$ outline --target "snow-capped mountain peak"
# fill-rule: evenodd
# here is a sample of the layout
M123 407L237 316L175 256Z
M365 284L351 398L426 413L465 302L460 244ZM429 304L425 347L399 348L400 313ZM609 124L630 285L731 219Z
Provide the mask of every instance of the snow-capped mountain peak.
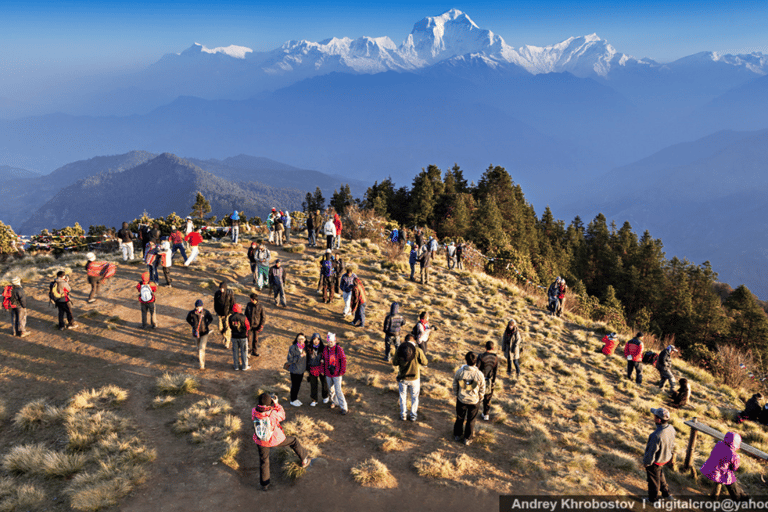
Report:
M202 54L202 53L215 55L216 54L226 55L227 56L238 59L245 59L247 54L253 52L252 49L242 46L232 45L225 47L208 48L200 43L195 42L192 46L180 54L176 55L185 55Z

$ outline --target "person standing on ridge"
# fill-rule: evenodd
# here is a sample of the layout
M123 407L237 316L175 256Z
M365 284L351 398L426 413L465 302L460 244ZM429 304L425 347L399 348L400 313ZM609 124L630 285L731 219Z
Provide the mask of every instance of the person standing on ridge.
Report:
M281 267L280 259L276 259L274 266L269 270L269 281L272 287L275 304L277 307L278 303L278 295L279 297L279 304L284 307L287 307L285 292L286 278L285 269Z
M57 272L57 276L55 281L50 284L50 297L57 308L58 312L58 325L60 330L71 329L75 329L79 326L74 321L71 305L70 292L71 294L71 287L66 273L62 270ZM64 322L65 316L69 325Z
M171 259L175 254L176 252L180 252L182 257L182 261L186 261L187 257L186 250L184 246L184 241L185 237L180 233L174 225L171 229L171 233L169 236L169 242L171 245L172 250Z
M357 327L364 328L365 324L365 312L367 300L366 292L363 284L361 278L355 278L351 296L351 308L354 315L352 325Z
M243 371L251 369L248 363L248 347L247 334L250 328L248 320L242 312L242 307L236 303L232 307L232 313L228 318L228 324L231 334L231 339L234 365L234 369Z
M648 498L651 503L656 503L659 498L659 490L663 498L671 498L670 492L664 474L663 467L672 461L674 455L675 435L675 428L669 423L670 413L666 408L653 408L650 410L653 415L656 428L653 433L649 436L643 459L643 464L646 470L648 486Z
M250 301L246 306L244 313L250 325L250 328L248 332L248 339L252 356L259 357L258 349L259 343L259 335L264 329L266 318L266 314L264 309L258 301L258 295L255 293L251 293L249 297Z
M141 274L141 281L137 284L136 288L139 293L138 299L140 304L141 309L142 329L147 329L148 325L153 329L157 328L156 303L156 299L155 295L157 290L157 285L150 281L150 275L148 271ZM149 324L148 321L148 315L149 317Z
M520 375L520 363L519 363L522 341L522 336L514 319L510 319L506 328L502 336L501 345L502 350L507 361L507 375L511 375L511 369L513 362L516 370L516 378L519 379Z
M214 321L211 313L203 307L203 301L199 299L195 301L195 308L187 314L186 322L192 327L192 334L197 346L199 366L200 370L205 370L205 353L207 345L208 336L210 332L210 324Z
M230 217L231 229L231 233L232 243L238 243L239 239L239 233L240 217L236 209Z
M453 383L453 393L457 397L456 406L456 420L454 426L454 439L458 442L463 442L467 447L472 441L474 422L478 413L478 405L485 394L485 378L476 365L476 355L470 351L465 356L466 364L461 366L454 376Z
M327 250L333 250L334 239L336 235L336 228L332 218L327 218L327 219L324 225L323 231L326 236L327 244Z
M134 248L133 243L134 237L127 222L122 222L122 228L116 233L119 240L119 247L122 253L123 259L125 261L134 260Z
M336 249L340 249L341 244L342 232L342 222L338 213L334 214L333 222L335 229L334 245Z
M495 345L494 341L487 341L485 345L486 351L477 358L477 366L485 378L485 393L483 396L483 407L482 416L484 421L489 421L490 406L493 395L493 390L496 379L498 364L498 356L494 353Z
M409 420L415 422L417 418L420 389L420 370L422 366L427 366L428 362L424 353L420 348L416 346L415 339L412 334L407 334L402 345L396 348L392 364L399 369L397 377L399 396L399 411L401 421ZM406 402L410 395L411 406L409 411Z
M405 322L404 318L399 313L399 303L394 301L391 305L390 313L385 317L383 325L383 331L385 334L385 341L384 360L389 363L392 359L390 348L394 346L394 351L396 352L400 344L400 331Z
M344 317L351 314L351 298L354 285L354 281L357 277L353 270L351 265L347 265L345 272L341 277L339 286L342 296L344 304L344 308L341 316Z
M643 367L642 362L644 347L642 339L644 335L642 332L638 332L635 337L626 343L624 349L624 355L627 360L627 378L631 380L633 371L636 373L636 382L638 385L642 384L642 371Z
M342 380L346 370L347 360L343 348L338 345L336 341L336 334L328 332L326 343L323 351L324 373L329 388L330 408L332 409L338 406L341 410L342 415L348 414L348 406L342 390Z
M20 277L16 276L11 281L11 289L9 303L11 318L12 331L14 336L25 337L31 333L26 329L27 317L27 296L23 288Z
M656 367L660 375L659 389L663 389L665 382L669 381L671 390L673 389L676 383L676 379L672 373L672 352L679 352L673 345L669 345L660 353L656 362Z
M229 325L228 319L232 313L232 309L235 303L234 292L228 289L227 281L222 281L214 295L214 310L218 318L218 328L220 333L224 339L224 345L227 350L231 345L231 338L232 334Z

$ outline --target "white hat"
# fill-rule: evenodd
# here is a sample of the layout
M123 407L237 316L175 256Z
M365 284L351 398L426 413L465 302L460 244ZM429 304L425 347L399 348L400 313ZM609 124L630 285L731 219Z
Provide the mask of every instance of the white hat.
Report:
M328 332L327 335L327 342L335 342L336 340L336 336L334 333Z
M11 280L11 283L16 286L21 286L21 279L17 276Z
M94 253L92 252L90 252L86 254L86 257L88 261L95 261L96 257Z

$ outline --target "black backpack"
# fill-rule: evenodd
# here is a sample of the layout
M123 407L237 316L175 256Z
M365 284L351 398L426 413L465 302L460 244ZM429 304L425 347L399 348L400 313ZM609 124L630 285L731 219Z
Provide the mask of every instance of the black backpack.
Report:
M642 358L642 363L647 364L655 364L656 360L657 360L658 356L655 352L649 350L649 351L645 352Z

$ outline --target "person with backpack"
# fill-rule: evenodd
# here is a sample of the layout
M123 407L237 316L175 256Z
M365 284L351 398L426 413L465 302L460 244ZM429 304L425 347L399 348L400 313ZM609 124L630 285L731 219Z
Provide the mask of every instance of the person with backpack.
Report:
M141 281L137 284L136 288L139 293L138 299L141 307L142 329L146 329L148 325L147 320L149 314L151 328L155 329L157 325L156 309L155 304L156 299L155 294L157 290L157 285L150 281L150 277L149 272L144 272L141 276Z
M194 231L185 236L184 241L188 243L191 248L189 256L184 263L185 266L189 266L193 262L195 261L199 253L199 245L203 242L202 236L200 232L201 228L199 226L194 229Z
M87 302L91 303L95 302L98 294L100 285L106 280L101 274L101 270L105 263L98 263L95 261L96 257L93 252L89 252L86 256L87 261L85 267L88 281L91 286L91 288Z
M561 277L558 276L554 282L550 285L547 291L548 303L547 308L551 316L554 316L558 308L558 298L559 288Z
M663 389L666 382L669 381L671 390L675 386L676 380L672 372L672 352L679 352L673 345L669 345L659 353L656 363L656 367L660 375L659 389Z
M326 340L326 344L323 350L323 372L326 378L329 390L330 408L332 409L338 406L341 410L342 415L348 414L348 406L342 390L342 380L346 370L346 366L347 360L343 348L338 345L336 341L336 334L328 332Z
M407 419L413 422L417 421L420 387L420 367L429 365L424 353L416 344L413 334L407 334L403 343L396 348L394 357L392 361L393 366L398 368L398 374L396 378L398 383L400 419L405 422L407 412ZM409 411L407 407L407 396L410 396L411 406Z
M162 268L167 287L172 287L172 281L170 277L170 272L169 270L172 265L172 257L173 255L170 240L162 240L158 248L157 259L158 263Z
M256 282L259 290L268 285L269 281L269 265L271 257L271 253L262 242L254 254L257 269Z
M385 340L384 360L389 363L392 359L389 348L394 347L394 351L396 352L400 344L400 331L405 322L404 318L399 313L399 303L394 301L391 305L390 312L385 318L383 324L383 331L385 335Z
M16 276L11 281L11 285L5 287L3 293L3 305L4 309L9 310L11 315L11 320L12 332L14 336L25 337L31 334L26 330L27 312L27 297L22 285L20 277Z
M324 374L324 362L323 358L324 346L321 337L319 333L313 333L309 343L306 345L307 369L309 374L308 379L310 383L310 393L311 401L310 406L315 407L318 402L318 384L321 385L323 403L328 403L329 399L328 383Z
M321 262L320 273L320 277L322 284L322 294L324 303L329 303L333 301L334 295L334 272L335 272L332 259L332 255L329 251L325 253L324 258Z
M239 239L239 231L240 217L236 209L229 218L231 226L231 231L232 243L238 243Z
M259 397L259 404L252 411L252 417L254 428L253 440L258 447L260 463L260 482L262 491L268 491L270 487L270 463L269 458L271 448L286 446L290 447L300 459L300 468L307 468L310 464L311 460L307 452L295 436L286 436L280 424L286 417L283 407L279 404L275 395L264 392Z
M417 257L420 267L420 281L422 285L428 284L429 280L429 272L432 262L432 252L426 243L425 245L421 246L419 250L418 259Z
M328 217L323 227L323 231L326 236L327 244L327 250L333 250L334 241L336 234L336 227L332 218Z
M725 434L724 439L716 444L707 460L701 468L700 473L715 484L724 485L728 491L731 498L739 500L744 499L746 496L738 482L735 474L740 465L740 455L737 453L740 448L742 440L739 433L729 432Z
M169 236L169 243L171 246L172 251L171 258L175 255L176 252L180 252L182 258L182 262L187 260L186 248L185 250L184 242L185 236L181 232L177 230L176 226L172 226L170 235Z
M146 265L150 276L150 280L158 284L159 278L157 275L157 263L159 248L152 240L146 244L145 251L144 261ZM90 297L88 302L91 302Z
M116 233L119 241L119 247L124 261L134 260L134 248L133 243L134 237L127 222L123 222L121 229Z
M418 260L418 253L416 244L410 243L411 247L409 257L409 264L411 272L410 275L410 280L415 281L414 275L415 273L415 267Z
M248 363L248 338L247 334L250 328L249 321L243 313L240 305L236 303L232 305L232 314L228 317L227 322L230 330L234 364L234 369L243 371L251 369Z
M205 370L205 354L208 336L210 332L210 325L213 321L213 317L209 311L203 307L205 303L199 298L195 303L195 308L187 313L186 322L192 327L192 335L196 342L198 355L199 366L200 370Z
M302 402L298 400L298 395L307 367L307 360L306 339L304 333L299 333L290 347L288 352L286 364L283 367L289 371L291 381L290 394L290 405L297 407L301 406Z
M419 320L415 325L412 331L418 345L424 352L426 354L428 350L428 344L432 331L437 329L429 325L429 311L422 311L419 316Z
M493 395L493 390L496 379L498 364L498 356L494 353L495 345L494 341L487 341L485 346L486 351L477 358L477 366L485 378L485 393L483 396L483 407L482 416L484 421L489 421L489 416L490 406Z
M465 356L466 364L461 366L454 376L452 390L457 399L456 404L456 420L454 424L454 439L458 442L463 442L467 447L472 441L474 422L478 413L478 406L486 390L485 377L475 365L477 360L476 355L470 351Z
M229 349L231 345L231 338L232 334L229 325L228 319L232 313L232 309L235 303L234 292L228 289L228 285L226 281L220 282L219 289L215 292L213 300L214 302L214 312L216 313L218 321L218 329L224 340L225 349Z
M670 498L670 492L664 474L663 468L673 460L675 441L675 428L669 423L670 413L666 408L653 408L649 410L653 415L656 428L649 437L644 454L643 462L647 475L649 501L653 504L659 500L659 490L663 498Z
M334 269L334 273L333 280L334 290L336 295L340 295L340 279L344 272L344 263L341 254L337 254L332 258Z
M613 355L615 349L619 342L617 333L613 332L603 337L601 341L604 345L596 350L596 352L601 353L607 356Z
M358 278L349 264L346 268L345 273L341 276L339 286L342 296L344 304L342 315L344 317L351 314L351 297L354 286L354 280Z
M248 332L248 339L250 346L252 356L259 357L258 349L259 343L259 335L264 329L266 318L266 314L263 307L258 303L258 295L255 293L251 293L249 297L250 301L246 306L244 313L250 325L250 328Z
M266 225L268 232L268 242L274 244L275 239L274 221L276 213L276 209L272 207L272 209L266 220Z
M556 308L554 313L557 317L561 317L564 310L565 298L567 288L565 279L561 279L557 289L557 303Z
M335 228L334 245L336 249L340 249L341 244L342 230L342 222L338 213L334 213L333 223Z
M356 277L353 282L353 287L351 295L351 309L354 314L354 318L351 324L358 327L364 328L365 322L365 312L367 299L365 289L361 279Z
M642 360L644 347L642 339L645 335L641 332L637 332L636 336L625 344L624 351L624 355L627 360L627 378L631 380L633 371L636 373L636 382L638 385L642 384L642 373L643 365Z
M456 264L456 249L455 245L452 240L446 247L446 252L447 268L450 270L454 268Z
M514 364L516 372L516 378L520 379L520 365L519 361L522 343L522 335L514 319L510 319L503 333L501 343L501 347L507 362L507 375L511 375L512 364Z
M75 329L79 327L74 321L71 305L70 292L71 294L71 288L68 277L65 272L62 270L57 272L57 278L49 285L49 297L56 307L58 311L58 322L59 330L71 329ZM67 324L64 323L65 316L67 320Z
M464 269L463 260L464 244L463 243L459 243L456 248L456 268L459 269L463 270Z
M277 259L273 267L270 268L269 275L269 282L272 287L275 304L277 307L278 303L278 295L279 297L279 303L283 308L287 307L286 299L285 295L286 277L285 269L281 265L280 259Z
M277 213L274 218L275 244L278 246L282 246L283 244L285 228L283 219L283 215L282 211Z

